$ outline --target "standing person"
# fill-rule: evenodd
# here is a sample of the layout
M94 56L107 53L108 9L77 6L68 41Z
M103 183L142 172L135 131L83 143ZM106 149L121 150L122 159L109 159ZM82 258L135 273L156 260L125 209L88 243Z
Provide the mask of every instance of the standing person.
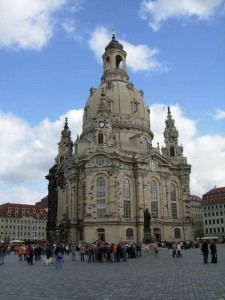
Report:
M62 262L64 251L63 246L62 244L58 244L55 249L55 253L54 251L56 262L56 269L62 269Z
M177 245L177 255L178 259L180 257L182 257L181 250L181 246L179 242Z
M208 257L209 251L208 244L207 240L204 240L202 244L201 250L203 255L204 262L205 264L208 263Z
M71 247L72 261L76 261L76 247L77 246L73 245Z
M0 245L0 265L3 265L4 263L5 249L4 245L2 245L4 244Z
M79 249L81 250L79 250L81 258L81 261L84 261L85 250L85 246L84 243L81 243Z
M212 241L210 244L211 255L212 257L211 263L217 263L217 253L216 242L217 241L213 240Z
M158 258L159 248L158 249L158 245L156 242L154 245L154 250L155 258Z

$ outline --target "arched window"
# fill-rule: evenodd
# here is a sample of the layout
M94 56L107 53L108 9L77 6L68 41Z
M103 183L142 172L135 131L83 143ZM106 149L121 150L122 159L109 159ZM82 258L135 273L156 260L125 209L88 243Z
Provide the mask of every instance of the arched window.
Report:
M103 133L99 133L98 136L98 144L103 144Z
M126 228L126 239L129 240L134 238L133 231L133 229L132 228L128 228L127 230Z
M103 166L104 162L104 157L103 156L100 156L96 157L96 165L99 167Z
M157 185L155 180L152 180L150 184L150 192L151 200L157 200L158 196L157 195Z
M176 188L174 184L171 184L170 189L170 197L171 201L176 201Z
M130 198L130 183L128 179L125 179L123 183L123 192L124 198Z
M98 177L97 180L97 197L105 197L105 179L102 177Z
M122 57L119 55L117 55L116 58L116 69L122 69Z
M157 199L158 201L157 185L155 180L152 180L150 184L150 190L151 206L151 213L154 218L158 218L158 206Z
M144 150L148 149L148 141L144 136L142 139L142 149L146 149Z
M177 238L181 238L181 230L179 228L175 228L174 231L174 237Z
M110 70L111 66L110 59L108 56L105 61L105 70Z

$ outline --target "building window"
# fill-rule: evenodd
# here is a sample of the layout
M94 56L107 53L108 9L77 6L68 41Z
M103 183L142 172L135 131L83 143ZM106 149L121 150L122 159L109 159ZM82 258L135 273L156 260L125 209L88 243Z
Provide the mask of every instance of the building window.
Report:
M18 240L22 239L23 237L23 224L17 224L17 236Z
M148 141L144 136L142 139L142 149L146 150L147 148L148 150Z
M139 102L135 101L133 103L133 113L138 113L138 103Z
M174 147L170 147L170 157L175 157L175 151Z
M124 218L131 218L131 201L127 200L124 200Z
M99 133L98 136L98 144L103 144L103 140L104 142L103 137L103 133Z
M99 177L98 179L97 177L97 197L105 197L105 179L103 177Z
M157 200L158 196L157 198L157 185L155 180L152 180L150 184L150 196L151 200Z
M127 230L126 228L126 239L129 240L133 239L134 237L133 233L133 229L132 228L128 228Z
M158 218L158 205L157 201L151 201L151 213L154 218Z
M106 209L105 199L98 199L97 202L97 217L99 218L103 218L105 217Z
M33 213L36 213L36 209L33 209Z
M181 238L181 230L179 228L175 228L174 233L174 237L177 238Z
M172 217L177 218L177 204L175 203L171 203L171 213Z
M113 104L111 100L108 100L107 104L108 102L108 111L111 112L113 111Z
M38 235L38 225L32 225L32 239L37 239Z
M11 212L11 207L8 207L8 212Z
M104 162L104 157L102 156L98 156L96 159L96 165L99 167L103 166Z
M77 155L78 155L78 144L75 144L74 149L74 154Z
M130 198L130 183L128 179L125 179L123 183L123 194L124 198Z
M170 189L170 197L171 201L176 201L176 189L174 184L171 184Z
M152 159L151 159L149 163L150 169L153 171L157 170L156 169L156 161Z

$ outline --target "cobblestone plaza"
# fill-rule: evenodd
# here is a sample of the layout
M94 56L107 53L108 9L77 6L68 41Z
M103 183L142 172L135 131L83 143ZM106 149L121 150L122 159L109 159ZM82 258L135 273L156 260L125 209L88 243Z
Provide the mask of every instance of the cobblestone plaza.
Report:
M192 300L211 299L220 300L225 299L225 245L218 245L218 264L204 264L200 249L182 250L183 257L173 259L167 249L160 249L158 260L153 256L144 254L140 257L136 259L129 259L127 262L113 263L106 262L102 263L88 263L87 257L85 262L81 262L79 257L76 257L77 261L71 262L71 255L64 255L64 261L62 270L56 270L54 264L47 266L41 261L34 261L34 265L29 265L25 262L20 262L17 255L12 254L5 257L5 264L0 266L0 272L1 276L0 285L0 299L15 300L27 300L56 299L70 300L71 299L88 300L103 299L101 300L118 299L183 300Z

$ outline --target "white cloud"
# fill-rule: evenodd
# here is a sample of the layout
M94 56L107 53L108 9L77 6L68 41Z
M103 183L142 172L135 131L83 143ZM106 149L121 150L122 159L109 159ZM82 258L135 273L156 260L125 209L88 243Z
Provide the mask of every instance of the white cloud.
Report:
M225 111L223 111L219 109L218 110L217 108L216 113L214 117L216 120L220 120L225 119Z
M0 128L0 138L1 142L0 155L1 159L0 170L0 183L6 183L13 182L16 184L24 182L34 182L43 178L47 174L48 170L54 163L54 159L57 154L57 144L61 137L61 132L63 128L65 120L65 117L68 117L68 122L72 135L73 141L76 137L76 133L80 133L81 129L83 110L71 110L65 116L61 116L59 120L51 123L47 118L35 127L31 127L23 120L13 115L0 112L0 123L2 124Z
M47 185L41 189L37 189L37 186L31 187L33 188L28 188L24 186L20 185L13 185L13 184L5 188L4 185L0 185L1 186L0 195L0 204L6 203L8 202L12 203L29 204L33 204L40 201L43 197L47 195Z
M225 175L224 171L225 167L225 136L215 135L211 135L197 136L197 129L195 121L189 119L183 115L181 108L177 105L171 105L170 108L172 116L175 121L175 125L179 133L178 143L183 145L184 149L184 156L187 157L188 163L192 165L192 171L190 179L191 194L195 194L201 197L205 193L214 187L214 186L221 187L225 185ZM163 132L165 128L165 120L167 116L167 108L165 105L155 104L150 107L151 113L151 123L154 136L153 145L155 146L158 141L161 147L164 143Z
M159 50L156 48L151 48L146 45L141 44L139 45L134 45L128 42L123 40L119 40L120 43L124 45L124 49L127 53L127 65L133 72L142 71L160 71L160 72L168 70L166 66L162 63L158 61L157 57L159 54ZM101 57L105 50L105 46L112 40L112 36L108 30L104 27L97 27L93 32L91 37L88 42L90 49L94 52L96 59L100 62L102 62Z
M55 21L55 13L61 9L66 4L67 0L18 0L10 1L0 0L0 48L18 48L40 50L49 40L53 36Z
M178 0L180 1L174 0L145 0L141 2L141 7L139 11L139 14L141 18L148 20L150 26L154 31L158 31L164 22L165 22L169 19L189 19L194 17L200 20L208 21L212 18L219 9L222 14L222 8L220 7L224 4L225 0Z

